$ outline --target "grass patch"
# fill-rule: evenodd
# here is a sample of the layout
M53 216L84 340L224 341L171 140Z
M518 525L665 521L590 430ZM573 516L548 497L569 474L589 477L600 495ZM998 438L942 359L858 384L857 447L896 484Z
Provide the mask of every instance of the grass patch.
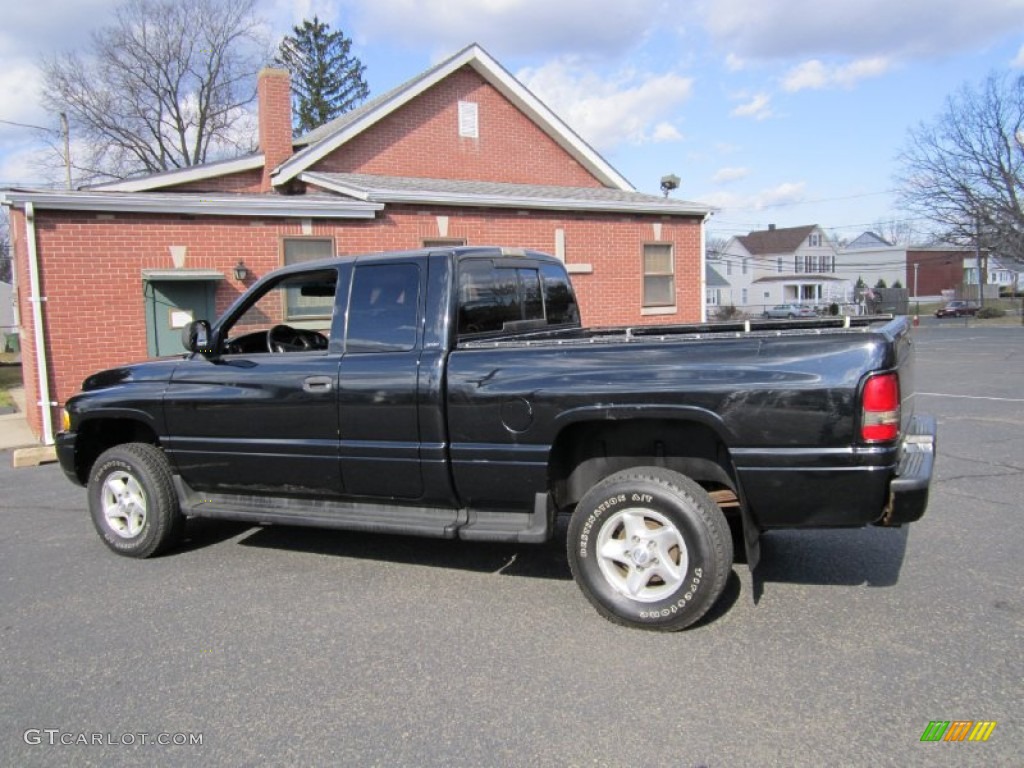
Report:
M22 386L22 370L20 365L6 364L0 364L0 408L13 406L14 402L9 393L9 389ZM5 362L2 355L0 355L0 363Z

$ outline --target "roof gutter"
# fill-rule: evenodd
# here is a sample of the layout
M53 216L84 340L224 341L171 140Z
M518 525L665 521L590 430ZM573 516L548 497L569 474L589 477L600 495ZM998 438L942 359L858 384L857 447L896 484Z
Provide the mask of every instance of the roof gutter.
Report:
M47 298L41 296L39 263L33 203L26 202L25 211L30 282L30 295L28 299L32 307L34 339L39 393L38 404L41 408L42 422L42 440L45 445L54 445L52 409L57 403L51 402L48 376L47 357L43 313L42 307Z
M240 198L236 195L213 195L198 193L66 192L6 190L0 192L0 202L10 205L26 206L30 204L39 209L128 213L180 214L216 216L252 216L293 218L372 219L385 206L373 202L347 201L332 198L312 199L302 196L272 196Z

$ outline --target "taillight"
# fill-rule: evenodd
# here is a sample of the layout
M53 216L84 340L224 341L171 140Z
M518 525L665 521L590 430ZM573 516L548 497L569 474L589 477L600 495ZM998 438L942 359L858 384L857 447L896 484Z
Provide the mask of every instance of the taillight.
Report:
M901 416L900 411L900 399L899 380L896 372L874 375L866 381L862 396L861 438L867 442L881 442L895 440L899 434Z

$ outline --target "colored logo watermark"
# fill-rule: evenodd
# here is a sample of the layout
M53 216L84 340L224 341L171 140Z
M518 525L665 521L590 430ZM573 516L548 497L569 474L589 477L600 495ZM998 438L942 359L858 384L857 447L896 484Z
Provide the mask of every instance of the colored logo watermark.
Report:
M953 742L961 742L965 741L978 742L988 741L997 724L997 721L930 721L920 738L921 742L936 742L940 741Z

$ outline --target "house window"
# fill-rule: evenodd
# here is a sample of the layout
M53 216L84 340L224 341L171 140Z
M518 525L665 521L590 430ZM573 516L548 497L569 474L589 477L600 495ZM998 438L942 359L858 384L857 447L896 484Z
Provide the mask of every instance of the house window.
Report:
M478 138L479 134L478 129L478 104L474 102L458 101L458 128L460 137L473 138Z
M749 265L749 258L744 258L742 262L742 274L747 276Z
M780 256L777 259L777 273L782 273L783 271L783 260Z
M809 237L809 246L816 247L821 245L821 238L820 233L812 233Z
M427 248L443 248L463 246L467 244L465 238L429 238L422 240L422 247Z
M283 251L283 265L291 265L323 258L329 258L334 256L334 241L329 238L284 238L282 247Z
M720 290L713 288L709 288L706 292L706 305L714 307L720 305Z
M333 293L329 296L315 294L308 291L304 292L295 287L291 287L285 292L286 304L286 319L294 320L330 317L333 310L334 300ZM288 265L301 263L334 256L334 241L328 238L284 238L282 246L284 264Z
M643 245L643 307L663 307L675 305L674 264L672 245L655 243Z
M744 288L741 291L741 303L745 306L748 302L748 289Z
M731 260L727 261L726 262L726 272L727 276L732 276L732 264Z
M794 255L794 272L799 273L803 271L803 263L801 257L798 255Z

